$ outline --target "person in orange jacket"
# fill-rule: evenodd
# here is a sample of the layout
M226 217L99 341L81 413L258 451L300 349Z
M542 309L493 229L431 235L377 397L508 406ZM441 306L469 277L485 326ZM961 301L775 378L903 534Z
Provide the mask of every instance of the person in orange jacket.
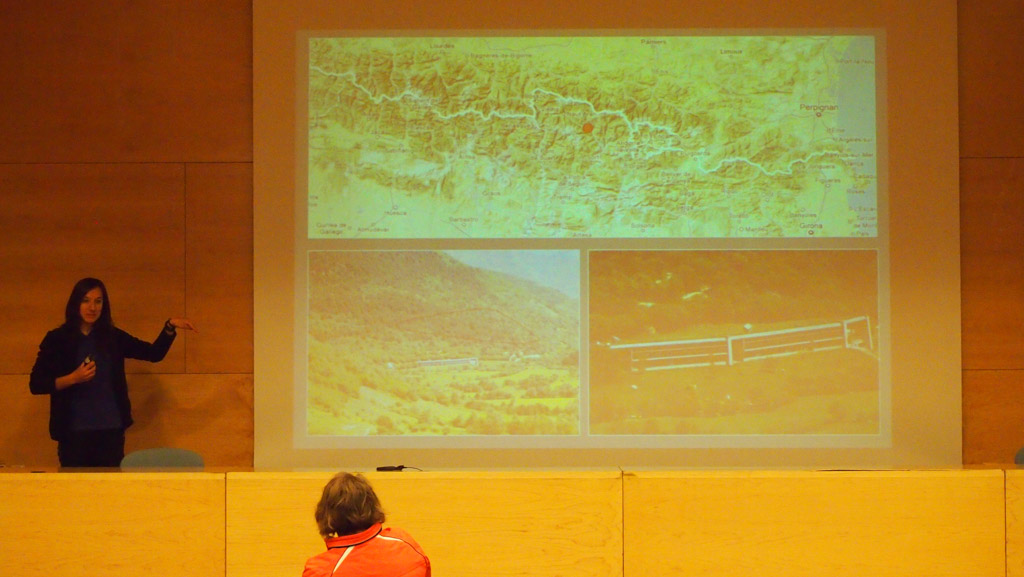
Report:
M419 544L404 530L396 528L384 528L385 515L378 498L369 482L362 475L342 472L335 475L325 486L315 513L320 535L324 538L327 550L308 559L304 568L303 577L365 577L369 576L388 577L431 577L430 561Z

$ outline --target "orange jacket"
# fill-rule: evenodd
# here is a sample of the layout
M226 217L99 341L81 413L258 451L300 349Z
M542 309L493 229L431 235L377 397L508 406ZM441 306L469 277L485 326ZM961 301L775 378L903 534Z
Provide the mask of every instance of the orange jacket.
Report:
M405 531L395 528L384 528L378 523L357 534L328 538L325 542L328 550L308 559L303 572L303 577L365 577L369 576L390 577L431 577L430 561L417 542Z

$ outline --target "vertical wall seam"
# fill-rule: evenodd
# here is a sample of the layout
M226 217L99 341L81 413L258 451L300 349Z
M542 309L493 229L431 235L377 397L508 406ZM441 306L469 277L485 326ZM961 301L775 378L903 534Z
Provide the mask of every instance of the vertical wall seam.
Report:
M191 318L188 308L188 222L189 203L188 202L188 184L189 162L182 162L183 176L182 180L183 232L182 238L183 246L182 260L183 280L183 284L182 288L183 294L183 313L186 318ZM189 349L187 345L189 338L187 334L184 337L182 345L185 349L183 353L183 373L187 375L189 371Z

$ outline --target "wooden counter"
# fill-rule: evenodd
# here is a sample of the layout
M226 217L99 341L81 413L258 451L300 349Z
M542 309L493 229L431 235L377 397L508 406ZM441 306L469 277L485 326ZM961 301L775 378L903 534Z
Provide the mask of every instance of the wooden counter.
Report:
M435 472L365 473L377 491L388 514L387 524L407 529L425 548L437 577L522 576L539 577L792 576L1024 576L1024 470L980 469L945 471L741 471ZM312 512L332 472L16 472L6 468L0 476L0 564L4 576L69 575L158 575L228 577L299 576L306 558L323 550Z

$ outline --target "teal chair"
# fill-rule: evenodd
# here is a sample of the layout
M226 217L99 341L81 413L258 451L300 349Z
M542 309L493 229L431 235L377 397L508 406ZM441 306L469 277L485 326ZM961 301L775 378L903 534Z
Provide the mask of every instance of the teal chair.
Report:
M204 462L202 456L198 453L188 449L165 447L138 450L127 454L122 460L120 465L121 469L153 469L176 468L204 468Z

